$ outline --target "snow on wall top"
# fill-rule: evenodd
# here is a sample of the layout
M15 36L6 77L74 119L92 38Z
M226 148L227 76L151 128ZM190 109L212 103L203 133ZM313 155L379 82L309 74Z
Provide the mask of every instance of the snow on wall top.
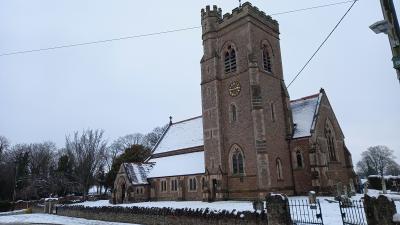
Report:
M323 94L318 94L292 101L291 102L291 106L293 118L293 121L296 126L295 126L293 138L297 138L309 136L311 135L311 130L314 129L316 117L316 112L317 114L321 96Z
M148 164L143 164L129 163L125 163L123 164L127 175L130 181L133 185L144 184L148 184L147 179L147 175L153 166L154 165Z
M185 175L194 174L205 173L204 150L199 152L189 153L169 156L165 157L151 159L147 162L154 164L153 168L152 168L147 176L149 178L161 177L170 176Z
M188 148L200 146L204 145L203 138L203 130L202 117L195 117L195 118L175 123L170 126L162 138L153 151L153 154L156 154L175 150Z

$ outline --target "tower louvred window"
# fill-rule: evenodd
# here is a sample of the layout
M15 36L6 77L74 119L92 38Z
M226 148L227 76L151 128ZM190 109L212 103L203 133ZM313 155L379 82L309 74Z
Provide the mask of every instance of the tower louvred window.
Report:
M230 116L231 122L235 122L237 119L237 109L235 105L233 104L231 104L230 109L230 114L231 114Z
M226 52L225 51L224 60L225 71L226 73L235 72L237 67L236 58L236 54L235 50L232 46L228 46L228 48Z
M283 176L282 163L280 159L281 158L277 158L276 162L277 176L278 180L283 180Z
M271 56L269 51L267 47L267 46L264 45L263 48L263 66L264 70L268 72L272 72Z

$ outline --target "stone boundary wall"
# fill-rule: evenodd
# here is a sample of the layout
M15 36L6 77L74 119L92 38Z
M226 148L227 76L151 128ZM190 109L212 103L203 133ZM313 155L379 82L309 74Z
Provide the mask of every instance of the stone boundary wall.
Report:
M66 205L57 207L57 215L82 218L96 220L115 222L136 223L146 225L264 225L268 224L266 214L263 212L260 213L247 211L245 212L235 212L225 211L215 212L209 209L183 209L161 208L153 208L133 207L129 208L119 207L107 207L91 208L80 206L71 206Z

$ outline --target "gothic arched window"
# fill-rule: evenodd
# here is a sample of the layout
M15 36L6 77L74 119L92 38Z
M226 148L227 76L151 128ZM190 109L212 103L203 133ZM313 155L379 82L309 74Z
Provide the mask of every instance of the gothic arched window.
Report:
M303 166L303 157L300 151L297 151L296 153L296 157L297 167L299 168L303 168L304 164Z
M233 153L231 157L232 169L232 173L237 175L238 174L244 174L244 156L241 150L238 146L234 146L233 151Z
M262 53L263 59L263 66L264 70L268 72L272 72L272 70L271 55L266 45L263 45Z
M331 125L329 121L328 120L325 126L325 137L327 141L327 146L330 160L333 161L337 161L337 158L335 148L335 136L332 125Z
M237 65L236 60L236 52L234 48L233 48L230 44L225 52L224 59L225 73L235 72L236 70Z
M230 121L233 122L237 121L237 109L235 104L231 104L230 107Z
M283 180L283 176L282 163L279 157L278 159L277 157L276 161L277 177L278 180Z

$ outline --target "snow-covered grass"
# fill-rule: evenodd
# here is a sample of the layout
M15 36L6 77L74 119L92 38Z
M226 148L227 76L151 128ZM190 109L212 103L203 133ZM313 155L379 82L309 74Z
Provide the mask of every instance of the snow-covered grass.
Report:
M0 216L12 215L17 214L25 213L26 210L24 209L22 210L17 210L5 212L0 212Z
M196 209L204 209L209 208L210 210L219 211L225 210L230 211L253 211L252 201L220 201L211 203L199 201L169 201L147 202L134 203L113 205L108 202L108 200L100 200L98 201L89 201L80 203L72 204L73 206L96 207L139 207L150 208L155 207L159 208L168 207L166 208L183 209L187 208ZM113 223L90 220L43 214L5 215L8 213L0 214L0 224L15 223L19 224L24 223L41 223L66 224L89 225L104 225L108 224L115 225L126 225L126 223ZM333 197L317 197L321 205L321 209L325 225L333 225L342 224L339 205L335 202ZM400 195L393 193L386 195L395 201L398 214L400 212ZM305 196L298 196L296 197L289 197L289 200L307 200L309 198ZM369 190L369 196L378 196L381 191L377 190ZM351 199L356 200L360 200L364 195L358 194ZM400 214L394 216L399 219L400 219Z
M48 214L25 214L21 215L0 216L0 224L36 224L40 223L45 224L70 225L76 225L134 225L136 224L120 223L106 222L94 220L89 220L77 218L68 217L52 215Z
M321 210L323 218L323 221L325 225L332 225L343 224L342 219L340 213L339 203L335 201L333 197L316 197L319 201L321 206ZM303 200L303 201L308 199L309 198L304 196L301 196L297 197L289 197L289 200ZM361 195L354 196L354 200L357 200L361 198Z
M222 201L209 203L205 202L197 201L169 201L147 202L113 205L104 199L99 201L78 203L73 205L79 205L87 207L104 207L102 206L111 207L143 207L147 208L156 207L161 208L166 207L178 209L190 208L193 209L203 209L208 208L212 210L219 211L225 210L230 211L236 210L237 211L254 211L253 209L252 202L248 201ZM342 220L340 212L339 203L334 201L334 197L317 197L320 202L324 223L326 225L333 225L342 224ZM397 212L400 213L400 195L397 193L390 193L386 195L395 201ZM371 196L379 196L381 191L372 189L367 193ZM307 202L308 197L304 196L298 196L296 197L289 197L289 200L306 200ZM365 195L358 194L351 199L353 200L359 200ZM400 220L400 214L399 217Z
M197 201L169 201L147 202L135 203L112 205L107 201L103 200L99 200L101 201L77 203L72 205L79 205L87 207L104 207L102 206L111 207L148 207L146 208L155 207L167 207L179 209L187 208L198 209L203 209L208 208L212 210L220 211L224 210L231 211L235 210L238 211L254 211L253 209L252 202L248 201L222 201L209 203L205 202ZM342 223L339 206L337 202L329 202L325 199L333 201L333 197L318 197L320 203L323 216L324 223L327 225L336 225ZM298 197L289 197L290 200L306 200L309 198L304 196ZM353 199L357 200L360 199L362 195L358 195Z

